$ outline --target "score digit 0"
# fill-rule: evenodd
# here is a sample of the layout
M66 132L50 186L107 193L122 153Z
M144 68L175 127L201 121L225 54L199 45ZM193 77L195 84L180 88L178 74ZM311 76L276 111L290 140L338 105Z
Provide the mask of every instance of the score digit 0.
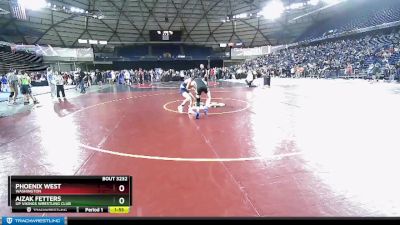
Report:
M124 185L120 185L118 189L119 189L120 192L124 192L125 190L125 186Z
M124 205L125 201L125 198L121 197L120 196L119 201L120 205Z

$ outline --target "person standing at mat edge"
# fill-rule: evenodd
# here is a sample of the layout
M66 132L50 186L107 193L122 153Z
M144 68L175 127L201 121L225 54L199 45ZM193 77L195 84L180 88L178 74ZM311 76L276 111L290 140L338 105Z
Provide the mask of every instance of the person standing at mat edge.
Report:
M82 68L78 68L79 78L80 89L80 93L86 93L85 84L85 80L86 74L80 69Z
M8 83L7 78L4 74L2 77L1 75L1 85L0 92L7 92L7 81Z
M102 89L103 75L97 68L95 74L96 78L96 82L99 86L100 89Z
M9 83L10 91L9 99L8 104L9 105L15 105L17 104L16 99L17 101L18 91L18 86L19 80L15 70L12 69L8 75L7 74L7 79Z
M28 105L29 104L29 100L30 98L33 100L34 104L38 104L38 101L32 95L31 86L30 88L31 83L31 79L27 73L25 72L23 72L23 74L21 78L21 92L25 97L24 105Z
M195 106L196 119L199 119L200 117L201 95L203 93L207 94L207 98L204 110L204 114L206 115L208 114L208 110L211 103L211 93L206 83L203 79L199 78L195 78L193 81L189 82L186 89L189 90L194 90L196 95L196 108Z
M62 93L62 97L65 99L66 99L65 95L64 84L64 80L62 75L57 72L55 74L55 81L57 92L57 97L60 101L60 92Z
M47 70L47 74L46 72L48 84L50 87L50 91L52 99L53 98L55 94L56 90L56 88L54 80L54 74L51 67L48 67Z
M199 74L200 76L204 81L206 83L210 80L208 79L209 77L208 71L203 64L200 64L200 69Z

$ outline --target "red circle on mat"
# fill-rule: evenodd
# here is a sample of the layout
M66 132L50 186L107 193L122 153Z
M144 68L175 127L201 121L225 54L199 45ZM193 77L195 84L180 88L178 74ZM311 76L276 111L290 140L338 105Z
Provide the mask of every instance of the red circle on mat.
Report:
M243 100L234 99L228 98L214 98L213 97L212 102L224 103L225 105L226 106L222 107L211 108L209 113L207 114L210 115L218 115L236 113L243 111L249 108L250 104L247 102ZM180 113L177 109L177 108L182 101L183 100L174 100L176 101L171 101L164 104L163 108L169 112ZM183 110L187 110L187 107L186 109ZM183 111L186 112L188 111Z
M175 92L160 92L136 96L130 96L96 104L78 111L80 115L75 118L80 125L81 146L87 149L108 154L126 157L162 160L183 161L239 161L256 160L262 158L255 154L253 143L247 140L252 131L247 127L251 122L251 117L242 115L242 113L232 113L238 111L245 113L250 104L243 100L230 100L230 97L241 97L240 93L227 92L219 92L220 98L213 98L217 102L226 103L225 107L211 109L210 112L230 115L218 117L212 116L208 118L201 116L199 121L174 113L167 112L161 108L168 101L179 98L179 94ZM227 139L227 135L232 136L239 134L241 138ZM233 112L226 111L231 108Z

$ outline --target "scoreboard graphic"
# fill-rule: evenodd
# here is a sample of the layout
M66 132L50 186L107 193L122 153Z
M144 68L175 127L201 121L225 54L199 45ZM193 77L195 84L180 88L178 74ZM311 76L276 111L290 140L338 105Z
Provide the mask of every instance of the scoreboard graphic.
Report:
M173 31L165 30L151 30L149 31L150 37L150 41L163 42L181 42L182 32L177 30Z
M12 209L12 213L113 213L117 214L124 213L128 213L133 202L132 195L132 176L8 176L8 204Z

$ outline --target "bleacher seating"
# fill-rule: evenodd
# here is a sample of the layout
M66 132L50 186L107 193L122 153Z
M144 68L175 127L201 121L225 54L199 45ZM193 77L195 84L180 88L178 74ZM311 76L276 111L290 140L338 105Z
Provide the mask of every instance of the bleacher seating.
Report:
M130 47L125 46L121 48L118 48L118 50L117 57L121 57L131 59L139 59L144 56L148 56L149 54L149 46L147 45L138 45L134 46L128 46Z
M185 54L185 55L190 56L194 59L207 59L208 56L214 56L213 51L211 47L207 47L191 45L184 45L183 47Z
M180 51L179 45L152 45L152 55L157 57L166 58L170 58L168 57L164 57L166 53L167 54L170 54L171 58L175 58L179 55L181 54Z
M345 75L346 68L351 65L353 69L353 73L363 74L364 77L371 77L373 73L388 77L396 71L400 76L400 28L397 28L391 32L387 31L377 31L353 37L347 37L333 41L314 42L285 48L271 54L248 61L241 67L246 68L257 68L261 66L265 66L270 70L275 71L274 74L283 74L290 76L291 71L301 68L306 71L299 76L313 76L329 78L341 77Z
M163 44L150 44L150 45L124 46L123 48L119 48L115 57L119 61L129 60L133 61L140 60L161 60L165 59L184 60L206 60L210 57L216 57L216 55L211 47L208 47L193 45ZM105 57L96 57L100 59ZM112 58L111 56L107 58Z
M27 53L14 53L6 51L0 51L0 73L4 73L8 71L12 68L19 70L30 71L40 71L44 70L48 67L44 65L43 64L43 59L42 57Z
M400 5L398 0L381 0L379 1L372 1L361 3L355 3L352 1L348 1L344 4L354 4L351 8L340 13L320 23L315 24L305 31L297 40L298 42L305 41L311 41L323 37L329 33L329 31L335 31L335 33L342 33L348 31L380 25L391 22L400 21Z

